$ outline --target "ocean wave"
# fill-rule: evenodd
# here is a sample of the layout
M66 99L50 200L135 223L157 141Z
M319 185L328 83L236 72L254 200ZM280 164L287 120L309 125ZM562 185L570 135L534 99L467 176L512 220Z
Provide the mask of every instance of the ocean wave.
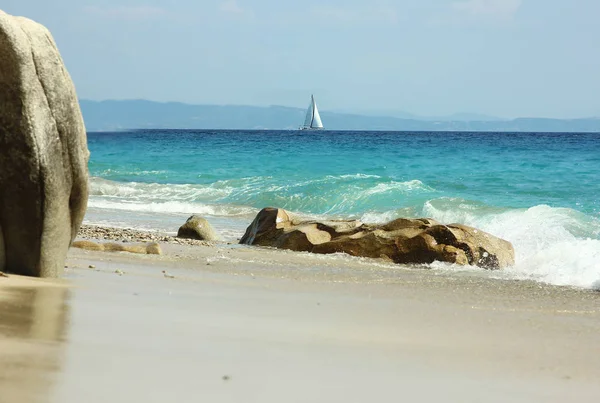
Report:
M420 214L417 214L418 208L414 207L406 207L404 208L396 209L383 212L372 211L368 211L361 214L358 217L361 221L366 223L381 224L386 223L398 218L417 218Z
M553 284L592 288L600 286L600 219L570 208L539 205L528 208L514 208L489 205L480 201L449 197L435 197L437 190L418 180L398 181L373 175L352 175L326 176L294 182L266 176L220 180L206 184L168 184L109 181L101 178L92 178L89 205L92 209L108 212L113 211L155 214L199 214L209 216L239 218L249 223L259 209L267 206L280 207L306 218L357 218L364 222L377 223L387 222L399 217L429 217L444 223L460 223L479 228L511 242L515 249L516 265L497 275L518 279L529 279Z
M90 180L91 196L117 197L135 200L168 200L174 198L182 200L217 199L224 197L230 194L233 188L221 187L216 187L188 184L169 184L130 182L116 182L93 176Z
M331 178L352 179L378 179L382 177L378 175L366 174L358 173L356 174L348 174L336 176L327 176Z
M540 205L525 209L512 209L487 206L483 204L464 200L447 198L443 200L433 200L426 202L423 209L424 215L445 223L456 222L476 227L509 241L514 245L516 265L507 269L501 276L539 281L557 285L568 285L587 288L593 288L598 286L600 279L600 220L569 208L558 208L545 205Z
M169 173L169 171L163 170L127 170L110 169L106 169L98 173L99 177L115 176L151 176L153 177Z
M600 282L600 240L594 239L580 239L572 238L555 242L555 243L527 251L527 247L522 244L515 244L515 250L518 251L516 265L506 270L503 277L507 276L518 279L528 279L556 285L563 285L594 289L598 289Z
M379 183L373 187L365 190L360 193L360 197L365 197L384 193L393 192L406 193L414 191L431 192L436 190L426 185L419 180L412 180L410 181L402 182L392 181L384 183Z
M90 199L88 202L88 207L97 209L138 212L150 213L173 214L194 214L214 216L233 217L243 216L246 217L254 217L259 211L254 208L245 206L223 205L211 205L196 203L188 203L176 201L143 203L132 201L127 202L108 200L98 200Z
M525 230L535 233L543 232L550 242L562 239L566 236L571 236L579 238L598 238L600 234L600 220L573 209L561 207L553 207L546 205L540 205L527 208L513 208L490 206L483 203L456 198L442 198L428 201L423 206L422 215L433 218L443 223L459 223L479 227L489 232L502 234L511 238L516 238L518 234L523 234Z
M125 208L131 204L135 206L142 204L163 204L169 202L180 202L202 204L226 204L261 208L267 206L276 206L290 210L314 214L347 215L358 214L370 208L383 210L424 194L436 191L418 180L396 181L373 175L355 174L353 175L325 176L295 182L291 180L275 179L271 177L252 177L221 180L205 184L176 184L129 182L118 182L96 177L90 178L91 192L91 200L96 203L100 200L117 202L121 202L121 208Z

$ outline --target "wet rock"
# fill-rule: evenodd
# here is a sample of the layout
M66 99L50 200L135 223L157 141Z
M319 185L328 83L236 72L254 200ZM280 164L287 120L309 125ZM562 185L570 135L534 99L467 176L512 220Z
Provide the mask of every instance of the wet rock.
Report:
M439 224L424 229L421 233L411 238L398 238L396 242L398 249L398 255L396 261L400 263L430 263L436 260L465 265L471 265L491 269L500 269L514 264L514 250L511 243L475 228L458 224L443 225Z
M261 210L247 229L245 233L239 242L240 244L259 245L271 245L281 230L289 229L292 225L291 219L286 210L268 207Z
M147 245L146 246L146 253L148 254L152 254L161 255L162 253L159 243L154 242Z
M100 251L104 250L104 248L103 244L98 243L87 240L83 240L81 241L76 241L72 243L72 247L74 247L87 250L96 251Z
M87 164L89 156L86 139L86 133L75 89L50 32L40 24L25 18L12 16L0 11L0 269L24 275L43 277L56 277L62 274L69 245L75 237L86 210L88 195L88 175Z
M421 264L439 261L463 265L478 266L487 269L500 269L514 264L514 249L509 242L472 227L458 224L444 225L434 220L426 218L414 219L398 219L383 225L364 224L359 221L296 221L285 210L273 208L264 208L247 229L239 243L254 245L268 246L291 250L325 254L344 253L354 256L381 258L397 263L410 264Z
M142 244L138 244L106 243L98 243L88 240L74 241L72 246L76 248L95 251L120 252L125 252L143 254L150 254L161 255L162 253L159 243Z
M214 230L208 221L204 218L196 215L193 215L187 219L186 223L181 226L178 231L177 237L191 239L209 241L214 241L218 239L218 237Z

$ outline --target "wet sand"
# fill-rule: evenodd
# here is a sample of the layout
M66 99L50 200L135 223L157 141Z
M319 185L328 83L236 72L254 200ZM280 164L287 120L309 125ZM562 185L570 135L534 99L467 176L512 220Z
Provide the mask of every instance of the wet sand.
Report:
M0 280L0 402L230 402L386 402L409 401L482 402L596 402L600 393L600 293L521 281L501 281L467 273L457 274L416 268L411 270L377 261L337 256L323 256L221 244L210 247L162 243L164 256L70 250L64 281L26 280L13 276ZM163 269L174 278L163 276Z

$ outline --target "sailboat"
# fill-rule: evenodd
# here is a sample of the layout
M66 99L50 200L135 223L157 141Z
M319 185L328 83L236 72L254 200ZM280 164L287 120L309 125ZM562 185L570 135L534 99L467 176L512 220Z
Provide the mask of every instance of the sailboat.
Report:
M323 125L320 117L314 97L314 95L311 95L311 99L306 115L305 119L304 124L299 130L318 130L323 129Z

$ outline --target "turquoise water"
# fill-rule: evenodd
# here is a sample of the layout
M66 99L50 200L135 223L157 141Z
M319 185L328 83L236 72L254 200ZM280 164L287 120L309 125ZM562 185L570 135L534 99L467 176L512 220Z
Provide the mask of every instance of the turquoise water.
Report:
M156 130L110 133L88 133L92 193L87 221L108 224L174 231L190 213L205 215L226 238L238 238L259 209L266 206L281 207L308 217L352 217L368 222L383 222L399 217L428 216L447 223L458 222L476 226L513 242L517 253L515 274L558 284L593 286L600 278L600 134L484 133L463 133L244 131L193 131Z

